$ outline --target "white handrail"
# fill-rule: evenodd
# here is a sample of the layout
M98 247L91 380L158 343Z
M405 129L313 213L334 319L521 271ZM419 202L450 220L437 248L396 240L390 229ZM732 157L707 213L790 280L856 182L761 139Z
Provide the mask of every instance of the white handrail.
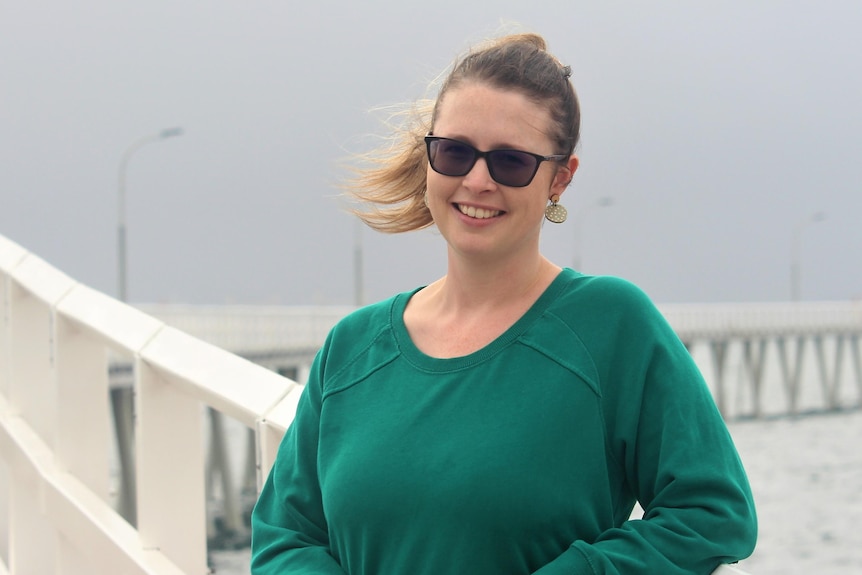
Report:
M0 458L5 464L0 472L0 483L9 487L0 493L0 573L51 573L64 564L64 571L145 574L206 574L206 549L204 408L216 409L255 430L257 436L259 480L269 471L279 440L292 417L300 389L296 383L220 349L175 330L133 308L78 283L0 235ZM137 525L126 523L111 506L108 368L111 357L125 357L134 364Z
M132 575L199 575L207 573L203 415L210 407L255 430L259 487L272 465L280 439L295 414L300 388L296 383L173 328L129 306L78 283L0 235L0 459L5 465L0 466L0 573L122 573ZM110 459L109 362L116 357L125 358L134 365L136 490L137 524L129 525L111 505ZM723 566L715 575L741 575L739 569Z

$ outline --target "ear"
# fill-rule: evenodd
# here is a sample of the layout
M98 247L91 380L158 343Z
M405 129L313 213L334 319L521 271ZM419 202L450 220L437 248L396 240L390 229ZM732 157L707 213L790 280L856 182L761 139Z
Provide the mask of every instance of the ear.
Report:
M571 155L564 166L563 165L559 166L551 185L550 196L556 195L561 196L571 182L573 177L579 166L579 158L575 155Z

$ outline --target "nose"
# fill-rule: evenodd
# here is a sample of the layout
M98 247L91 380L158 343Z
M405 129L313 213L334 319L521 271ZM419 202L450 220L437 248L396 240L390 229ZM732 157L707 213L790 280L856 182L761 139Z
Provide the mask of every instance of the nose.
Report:
M479 156L470 171L463 177L463 185L469 190L477 192L485 191L494 188L496 184L490 174L486 158Z

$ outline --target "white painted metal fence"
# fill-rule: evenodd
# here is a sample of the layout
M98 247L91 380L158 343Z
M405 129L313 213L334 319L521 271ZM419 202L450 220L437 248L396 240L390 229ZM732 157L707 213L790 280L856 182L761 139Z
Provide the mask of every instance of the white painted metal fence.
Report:
M212 408L255 430L259 485L270 468L279 442L294 413L300 390L298 384L169 326L133 308L78 283L0 235L0 445L0 575L66 575L104 573L114 575L206 575L205 414ZM118 358L133 362L135 395L136 525L129 524L113 508L111 438L108 366ZM715 574L734 575L742 571L724 566Z
M34 255L0 236L0 459L0 574L115 574L206 575L206 552L204 415L208 406L256 430L260 479L269 471L281 435L291 421L300 389L294 382L170 327L130 307L73 281ZM128 524L113 510L110 463L112 438L108 398L108 366L113 357L127 358L134 362L137 526Z

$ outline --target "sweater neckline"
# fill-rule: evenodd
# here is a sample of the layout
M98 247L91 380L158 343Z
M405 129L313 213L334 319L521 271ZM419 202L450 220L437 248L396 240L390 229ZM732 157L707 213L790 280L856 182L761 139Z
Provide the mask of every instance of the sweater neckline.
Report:
M426 286L419 287L411 291L399 294L394 298L390 311L390 321L395 339L400 352L410 363L422 370L436 372L447 372L465 369L488 360L517 340L546 310L556 300L563 287L578 273L569 268L564 268L525 313L503 333L487 345L467 355L451 358L438 358L425 354L415 345L403 321L404 312L411 297Z

